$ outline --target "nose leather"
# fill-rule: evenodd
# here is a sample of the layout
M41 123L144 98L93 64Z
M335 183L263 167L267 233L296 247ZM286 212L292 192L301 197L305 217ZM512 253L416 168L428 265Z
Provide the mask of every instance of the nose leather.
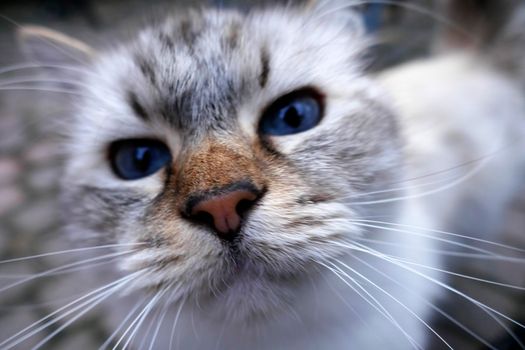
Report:
M249 203L253 203L257 198L256 194L247 190L236 190L231 192L202 200L193 206L190 215L195 217L200 213L208 213L213 219L213 225L216 231L222 234L225 234L238 231L241 223L241 213L239 211L238 206L241 201L246 201Z

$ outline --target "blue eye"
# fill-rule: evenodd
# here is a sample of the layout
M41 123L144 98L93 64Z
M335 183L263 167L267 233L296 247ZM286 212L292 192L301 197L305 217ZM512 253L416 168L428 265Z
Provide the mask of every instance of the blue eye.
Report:
M311 89L303 89L291 93L281 97L272 104L264 113L259 126L260 133L267 135L281 136L299 133L315 127L321 121L323 109L322 99L319 93Z
M168 147L163 143L157 140L147 139L131 139L127 140L122 140L114 142L110 145L109 155L112 168L116 175L122 179L127 180L134 180L146 177L153 174L170 162L172 158Z

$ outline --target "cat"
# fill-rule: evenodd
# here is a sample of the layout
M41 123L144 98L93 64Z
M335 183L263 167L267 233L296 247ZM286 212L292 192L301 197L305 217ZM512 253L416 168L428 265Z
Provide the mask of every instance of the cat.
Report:
M447 233L465 224L466 215L476 216L467 225L481 238L492 241L503 209L524 175L525 98L521 79L507 73L497 60L468 49L406 65L375 75L364 74L368 40L352 2L319 1L301 5L256 9L245 13L222 9L192 10L169 17L164 23L146 28L134 39L102 53L73 38L37 27L25 26L19 33L32 52L56 69L72 58L85 65L59 69L63 79L79 87L69 128L63 190L64 215L71 235L76 239L116 245L115 279L73 312L80 314L106 299L116 300L121 293L140 295L128 305L114 301L106 306L115 317L112 336L103 345L117 348L246 349L390 349L427 348L433 339L443 346L449 345L428 323L436 308L433 303L459 291L447 284L446 264L440 251L446 246ZM145 320L152 315L159 317L153 328L145 326ZM501 35L502 39L518 25L511 21ZM17 345L15 338L0 345L5 350ZM518 56L510 60L521 69Z

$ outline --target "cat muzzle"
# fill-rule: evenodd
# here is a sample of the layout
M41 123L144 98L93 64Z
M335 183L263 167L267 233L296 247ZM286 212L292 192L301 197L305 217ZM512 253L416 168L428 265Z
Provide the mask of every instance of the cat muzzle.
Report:
M253 184L243 181L226 186L221 188L191 196L187 202L185 211L188 218L194 222L206 225L212 229L222 239L229 241L233 240L237 236L241 226L242 222L246 215L263 195L263 191L257 189Z

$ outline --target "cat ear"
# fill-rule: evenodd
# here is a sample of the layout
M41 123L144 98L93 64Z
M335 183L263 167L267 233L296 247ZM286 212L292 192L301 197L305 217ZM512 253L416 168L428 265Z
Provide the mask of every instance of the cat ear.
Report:
M18 31L18 38L22 49L29 59L39 64L59 67L60 66L73 66L84 65L90 62L95 55L95 50L85 43L62 33L40 26L27 25L21 27Z

